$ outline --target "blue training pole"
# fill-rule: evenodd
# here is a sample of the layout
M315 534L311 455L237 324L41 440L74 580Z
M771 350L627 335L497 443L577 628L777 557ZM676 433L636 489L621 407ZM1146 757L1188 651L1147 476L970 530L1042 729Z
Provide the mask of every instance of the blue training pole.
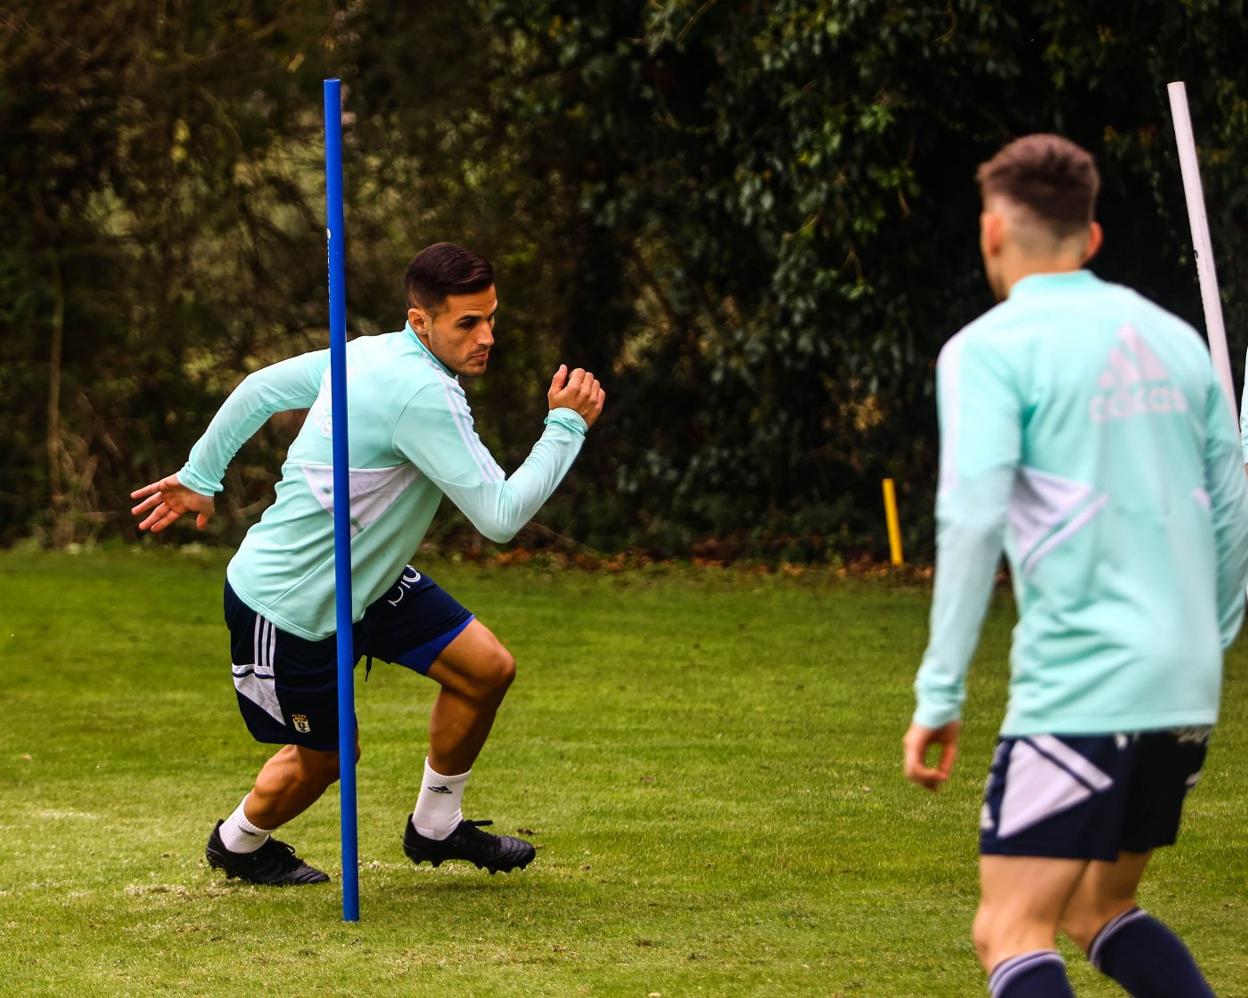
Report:
M323 83L325 142L332 424L333 500L334 513L340 789L340 818L342 869L343 921L359 922L358 852L355 765L355 719L353 677L354 664L350 544L350 491L347 420L345 230L343 200L340 80L327 78Z

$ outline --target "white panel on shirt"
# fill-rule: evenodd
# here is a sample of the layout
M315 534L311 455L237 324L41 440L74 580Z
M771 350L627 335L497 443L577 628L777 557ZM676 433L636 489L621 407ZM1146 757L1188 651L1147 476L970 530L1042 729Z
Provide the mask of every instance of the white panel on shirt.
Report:
M1009 505L1009 523L1023 573L1030 573L1044 556L1088 525L1108 502L1108 496L1086 484L1023 466L1017 473Z
M406 464L376 469L349 469L350 486L351 532L354 536L381 517L420 476L420 472L412 464ZM333 469L331 465L305 464L302 468L309 487L320 505L332 515L334 507L333 498Z

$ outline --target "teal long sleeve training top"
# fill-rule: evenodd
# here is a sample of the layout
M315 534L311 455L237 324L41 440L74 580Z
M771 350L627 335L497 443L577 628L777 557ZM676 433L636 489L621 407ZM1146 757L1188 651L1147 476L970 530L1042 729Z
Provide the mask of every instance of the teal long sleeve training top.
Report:
M465 394L456 377L426 348L409 326L400 332L357 338L347 345L347 367L354 621L394 582L426 534L443 494L448 495L483 535L500 542L511 539L553 493L580 451L588 424L572 409L558 408L549 412L543 432L523 464L508 478L478 437ZM309 407L308 416L288 452L274 502L250 529L227 569L228 580L242 601L283 629L312 641L335 633L331 416L328 350L290 358L247 376L221 407L177 476L186 487L208 496L221 490L224 470L240 446L275 412Z
M936 367L941 458L937 505L937 565L927 650L916 680L916 723L935 728L960 717L966 677L1004 546L1020 618L1013 634L1009 704L1002 735L1113 733L1215 723L1219 706L1222 654L1241 626L1248 564L1248 485L1237 437L1203 341L1191 327L1132 291L1081 272L1029 276L1016 284L1007 299L949 340Z

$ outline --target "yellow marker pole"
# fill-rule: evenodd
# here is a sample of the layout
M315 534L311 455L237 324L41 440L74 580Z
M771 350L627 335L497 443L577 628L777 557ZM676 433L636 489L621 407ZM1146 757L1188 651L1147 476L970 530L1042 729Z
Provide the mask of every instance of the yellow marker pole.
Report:
M894 480L890 478L885 478L882 483L886 520L890 551L891 563L896 566L904 564L904 560L895 492Z

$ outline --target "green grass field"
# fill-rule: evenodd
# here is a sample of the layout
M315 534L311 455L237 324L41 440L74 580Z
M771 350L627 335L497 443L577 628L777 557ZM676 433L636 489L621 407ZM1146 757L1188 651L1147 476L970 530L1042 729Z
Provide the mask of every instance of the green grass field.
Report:
M412 866L401 853L400 832L417 790L433 684L398 667L379 665L357 692L364 753L359 769L362 923L341 923L336 794L283 830L306 858L334 874L332 885L276 891L238 885L206 867L202 847L213 822L232 810L267 752L248 737L234 704L219 600L224 556L143 550L85 554L0 553L0 994L167 994L778 995L966 996L985 993L968 934L975 901L977 803L1003 701L1010 604L998 599L974 671L963 755L952 787L933 798L901 780L898 743L911 709L910 682L925 640L928 591L915 586L666 567L610 576L536 567L498 569L436 561L421 564L500 635L518 657L520 674L469 787L465 811L509 831L528 829L540 852L527 872L493 878L471 868ZM1181 846L1157 859L1143 902L1185 934L1221 996L1248 995L1248 771L1248 654L1230 656L1225 714L1201 786L1190 802ZM1085 996L1119 994L1066 946L1075 987Z

